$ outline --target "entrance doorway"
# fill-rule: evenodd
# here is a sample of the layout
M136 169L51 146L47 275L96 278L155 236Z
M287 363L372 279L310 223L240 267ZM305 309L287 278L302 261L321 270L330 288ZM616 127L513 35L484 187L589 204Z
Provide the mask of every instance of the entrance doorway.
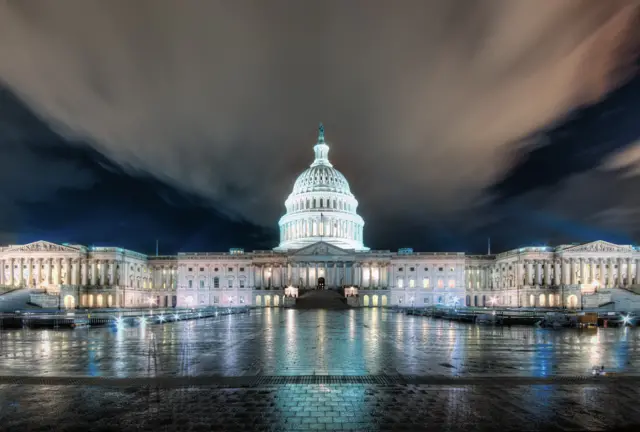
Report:
M326 289L325 288L325 279L324 277L320 277L319 279L318 277L317 288L317 289L322 290Z

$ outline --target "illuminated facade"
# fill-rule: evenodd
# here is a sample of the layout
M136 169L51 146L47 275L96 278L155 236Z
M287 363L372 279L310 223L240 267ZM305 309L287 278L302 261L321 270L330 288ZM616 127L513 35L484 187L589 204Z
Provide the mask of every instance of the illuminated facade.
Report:
M578 245L565 245L554 248L524 248L493 255L466 255L462 253L415 252L408 248L393 252L386 250L371 250L363 244L364 219L356 213L358 204L345 178L328 160L329 149L321 126L314 150L315 158L311 166L300 175L285 203L286 214L279 220L280 242L273 250L246 252L240 248L218 253L181 253L170 256L149 256L120 248L59 245L43 241L0 248L0 285L5 289L19 287L47 290L39 298L55 300L63 307L166 307L235 306L242 305L281 306L286 286L307 289L328 289L355 288L360 306L429 306L438 305L479 306L568 307L593 306L608 302L607 290L616 287L633 288L640 280L640 252L630 245L616 245L601 241Z

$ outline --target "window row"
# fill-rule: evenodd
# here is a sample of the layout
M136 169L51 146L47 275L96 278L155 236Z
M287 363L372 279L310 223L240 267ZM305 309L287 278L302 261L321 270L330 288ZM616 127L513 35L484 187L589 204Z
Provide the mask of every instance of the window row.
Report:
M417 270L416 269L415 267L409 267L409 272L413 272ZM404 271L404 267L399 267L398 266L397 271L400 272ZM442 272L444 271L444 267L438 267L438 270L436 271ZM449 271L452 272L456 271L455 270L455 267L449 267ZM425 272L429 271L429 268L425 267L424 270Z
M214 270L212 271L216 272L220 271L220 267L216 267L212 269ZM245 272L245 268L240 266L238 270L241 272ZM234 270L232 267L228 267L227 271L230 272L234 272ZM194 268L192 267L188 267L188 272L193 272L194 270ZM205 271L205 267L200 267L199 270L200 272L204 272Z
M352 211L352 206L347 202L336 198L332 199L328 198L308 198L305 200L296 200L290 207L289 211L298 211L308 209L314 209L318 208L323 209L331 209L347 211Z
M422 287L426 289L431 288L430 278L423 278L422 283ZM403 278L397 278L397 288L405 288L405 282ZM408 288L416 288L416 280L411 277L408 281ZM444 279L438 279L436 283L437 283L437 288L444 288L445 284ZM456 284L455 279L448 279L448 288L455 288Z
M205 278L198 281L198 287L204 289L212 286L214 288L220 288L220 277L214 277L212 281L212 285L206 284ZM239 288L246 288L246 282L245 278L239 278ZM232 288L235 286L233 285L234 279L229 278L227 281L226 288ZM188 288L194 288L194 280L190 278L187 282L188 284Z

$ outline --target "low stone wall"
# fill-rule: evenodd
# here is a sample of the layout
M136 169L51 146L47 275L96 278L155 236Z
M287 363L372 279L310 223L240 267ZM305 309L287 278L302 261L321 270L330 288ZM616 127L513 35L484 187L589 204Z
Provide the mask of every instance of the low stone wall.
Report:
M60 297L46 294L30 294L30 303L31 303L43 308L58 308L59 304L59 298Z

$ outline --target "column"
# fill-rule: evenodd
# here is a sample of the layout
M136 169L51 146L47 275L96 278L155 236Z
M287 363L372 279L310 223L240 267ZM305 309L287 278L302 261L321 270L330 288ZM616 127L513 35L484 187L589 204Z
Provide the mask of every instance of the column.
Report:
M48 284L52 284L53 282L53 275L52 277L53 271L53 259L51 258L45 258L45 283Z
M70 285L71 283L71 258L66 258L64 259L65 273L65 281L64 281L66 285Z
M618 258L617 261L618 265L617 280L617 285L619 286L623 286L623 260L622 258Z
M33 264L33 258L26 258L27 273L25 286L30 287L32 286L32 282Z
M85 287L88 283L88 264L86 259L82 259L80 260L81 272L81 285Z
M585 284L587 283L586 270L586 261L584 258L580 258L579 261L579 267L580 277L579 279L581 284Z
M636 271L636 276L635 283L636 285L640 284L640 261L639 259L635 259Z
M554 263L554 285L559 286L561 283L561 273L560 266L561 268L561 263L559 260L555 260Z
M0 285L6 285L5 276L5 260L1 259L0 260Z
M109 262L109 284L113 286L116 285L116 262L112 260L110 261ZM155 282L154 278L153 277L154 273L152 268L151 270L151 282L154 289L157 289L162 288L162 285L158 286ZM173 271L170 267L170 277L173 278ZM172 282L171 280L170 285L170 287Z
M596 260L592 259L589 259L588 262L589 262L590 270L590 278L589 283L592 284L596 281Z
M14 286L15 285L14 270L15 272L14 266L15 268L15 262L14 258L11 258L7 261L9 261L9 266L10 266L8 278L8 282L10 286Z
M609 280L610 278L609 285L610 287L614 287L616 283L616 270L615 268L617 264L617 260L615 258L611 258L610 260L609 258L609 273L610 275Z
M608 264L607 273L607 287L613 287L614 285L614 265L615 260L613 259L607 259L607 266Z
M362 263L362 264L360 267L360 273L359 278L360 282L360 286L364 288L365 286L364 271L366 264L367 263Z
M35 287L39 287L41 284L42 274L41 270L42 264L42 258L36 258L35 261L36 268L35 275Z
M551 262L547 260L546 259L544 264L545 266L545 285L547 286L551 286Z
M573 258L571 258L569 263L570 271L570 284L574 285L575 284L577 283L576 278L576 270L575 268L576 264L576 260Z
M632 284L633 275L632 272L632 261L631 257L626 259L627 263L627 280L625 285L629 288Z
M107 281L108 260L102 260L101 267L101 276L100 281L101 279L101 285L105 286L108 282Z

